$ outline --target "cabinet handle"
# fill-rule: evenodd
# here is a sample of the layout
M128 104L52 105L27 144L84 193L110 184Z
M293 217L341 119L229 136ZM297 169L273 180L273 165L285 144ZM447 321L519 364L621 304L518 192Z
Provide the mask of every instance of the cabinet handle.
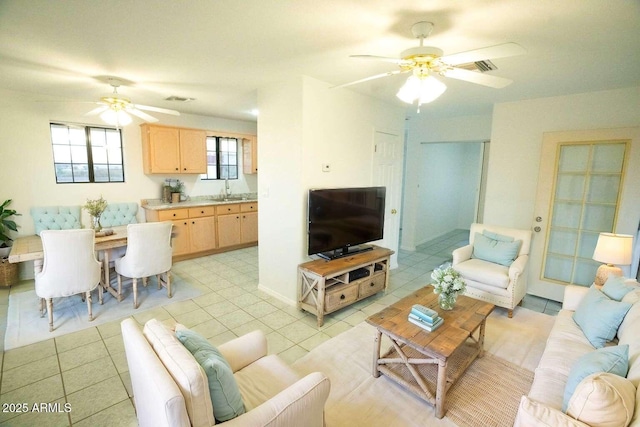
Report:
M177 215L174 213L173 216L174 217Z
M175 170L178 171L180 169L176 167Z
M195 224L195 221L192 221L192 224Z
M340 300L343 300L347 297L343 294L340 295Z
M201 214L204 214L204 211L201 211Z
M183 168L184 171L188 170L186 169L188 168Z

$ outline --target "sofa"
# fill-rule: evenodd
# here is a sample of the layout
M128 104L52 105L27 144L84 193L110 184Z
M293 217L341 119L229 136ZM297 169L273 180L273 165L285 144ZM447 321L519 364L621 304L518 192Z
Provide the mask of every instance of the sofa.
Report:
M527 396L522 396L515 423L515 427L542 426L640 426L640 327L640 283L628 278L623 284L633 289L622 297L620 301L631 306L626 313L620 315L622 321L617 329L611 328L612 340L608 341L597 351L592 342L594 338L588 338L584 331L589 329L582 323L582 328L577 322L585 322L578 314L580 310L589 309L587 321L599 322L599 315L608 309L601 304L610 304L618 299L610 299L599 302L601 308L586 307L586 300L597 294L592 289L603 290L594 286L590 288L570 285L566 287L562 309L557 316L535 374L531 388ZM606 351L609 355L628 345L628 369L625 380L621 373L615 374L610 366L603 372L583 372L587 377L576 377L576 372L586 369L597 353L600 358ZM572 394L565 390L572 382L576 385Z
M152 319L145 324L143 330L132 317L121 322L121 328L130 375L137 418L140 426L202 427L216 424L217 412L215 418L207 375L190 351L176 337L177 333L171 330L158 320ZM255 331L216 347L228 363L244 403L244 413L223 422L228 426L301 426L320 427L324 425L324 406L330 390L330 380L321 372L314 372L302 378L276 355L268 355L266 338L261 331ZM185 328L177 324L176 330Z
M514 307L520 303L526 293L527 268L531 238L531 231L477 223L470 225L469 244L454 250L452 254L453 258L452 267L458 271L467 284L464 295L508 309L508 318L512 317Z

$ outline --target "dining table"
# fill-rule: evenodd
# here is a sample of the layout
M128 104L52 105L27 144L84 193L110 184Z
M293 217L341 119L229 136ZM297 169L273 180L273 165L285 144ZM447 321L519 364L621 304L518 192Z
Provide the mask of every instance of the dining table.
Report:
M100 286L114 296L119 302L123 299L122 295L118 293L118 290L111 286L109 266L111 255L113 249L127 246L127 225L123 226L117 226L110 228L113 233L109 234L109 231L103 230L97 233L95 239L95 251L102 254L102 259L103 269ZM10 263L17 263L30 261L34 261L34 277L43 270L44 254L41 238L37 234L15 238L8 258ZM102 292L99 297L102 298Z

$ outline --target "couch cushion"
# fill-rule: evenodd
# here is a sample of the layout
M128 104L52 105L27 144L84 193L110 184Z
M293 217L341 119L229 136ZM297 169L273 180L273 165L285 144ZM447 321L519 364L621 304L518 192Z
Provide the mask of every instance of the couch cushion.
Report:
M588 425L576 420L557 410L526 396L522 396L518 410L517 417L515 421L514 427L589 427Z
M208 426L214 425L213 409L210 396L206 374L190 352L179 342L174 333L167 328L159 320L153 319L146 323L143 332L146 338L182 393L190 420L193 427Z
M472 258L477 258L486 261L500 264L509 267L518 255L522 242L521 240L509 241L493 239L477 232L474 238Z
M614 338L620 325L624 318L627 312L631 308L631 304L622 302L618 302L610 299L600 291L592 286L587 293L578 306L573 316L573 318L580 327L593 346L597 348L603 347L606 343Z
M508 267L479 259L472 258L456 265L455 269L460 273L463 278L479 282L499 288L506 289L509 283Z
M544 352L536 369L533 383L529 395L532 399L550 406L555 409L560 410L562 406L565 387L568 376L576 360L587 353L592 352L594 348L584 335L579 327L572 319L573 312L568 310L561 310L556 317L554 324L546 344Z
M603 286L601 290L606 296L613 300L621 301L625 295L635 289L635 287L627 284L627 279L623 277L610 275Z
M203 337L193 331L186 329L180 329L175 332L177 337L203 368L207 376L213 411L216 420L222 422L236 417L246 412L243 401L232 371L228 363L216 348Z
M634 414L634 409L636 394L636 390L632 383L627 379L611 373L595 373L583 379L577 387L568 405L567 414L572 417L593 427L625 427L629 425Z
M300 378L292 368L276 355L270 355L260 359L234 374L247 411L250 411L271 398L299 380Z
M628 370L628 345L618 345L609 347L601 348L586 354L575 361L567 380L565 387L562 410L566 412L570 400L578 384L586 377L592 374L600 372L610 373L625 377Z

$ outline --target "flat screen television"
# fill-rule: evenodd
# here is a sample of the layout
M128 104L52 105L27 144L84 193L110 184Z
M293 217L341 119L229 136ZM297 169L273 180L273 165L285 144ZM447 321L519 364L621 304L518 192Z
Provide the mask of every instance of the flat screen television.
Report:
M357 247L362 244L383 238L386 187L366 187L364 188L350 188L316 189L309 190L308 201L308 255L317 255L327 259L332 259L371 249L371 247Z

